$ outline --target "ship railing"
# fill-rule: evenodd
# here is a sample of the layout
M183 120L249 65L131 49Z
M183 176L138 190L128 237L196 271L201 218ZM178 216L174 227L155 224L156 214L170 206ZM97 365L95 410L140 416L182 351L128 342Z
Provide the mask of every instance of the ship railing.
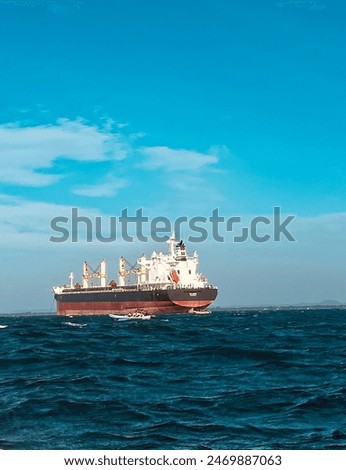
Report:
M136 284L125 286L118 286L114 287L108 286L104 287L98 286L93 286L76 288L65 285L65 286L54 287L53 289L55 293L76 293L85 292L112 291L117 292L140 291L167 290L168 289L215 289L215 286L209 284L205 285L200 285L188 284L184 285L169 283L154 283L150 284Z

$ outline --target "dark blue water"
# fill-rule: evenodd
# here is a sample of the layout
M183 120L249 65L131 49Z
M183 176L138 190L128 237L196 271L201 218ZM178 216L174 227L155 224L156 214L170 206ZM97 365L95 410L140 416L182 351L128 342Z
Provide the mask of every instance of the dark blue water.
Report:
M218 312L208 316L181 315L161 317L148 321L116 322L107 317L61 318L53 316L1 316L0 323L9 327L0 331L0 449L300 449L346 449L345 310L308 311L280 311ZM67 325L68 321L86 325L82 327Z

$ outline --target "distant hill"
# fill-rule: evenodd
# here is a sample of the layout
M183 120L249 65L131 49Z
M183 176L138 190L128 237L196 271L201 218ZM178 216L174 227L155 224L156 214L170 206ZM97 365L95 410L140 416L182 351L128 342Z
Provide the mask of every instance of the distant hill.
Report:
M342 303L338 301L334 300L324 300L317 305L342 305Z

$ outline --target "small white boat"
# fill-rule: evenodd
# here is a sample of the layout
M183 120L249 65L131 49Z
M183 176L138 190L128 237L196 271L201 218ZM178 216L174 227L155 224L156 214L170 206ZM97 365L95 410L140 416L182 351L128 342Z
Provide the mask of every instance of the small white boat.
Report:
M197 315L207 315L211 314L211 311L209 310L198 310L193 309L189 310L189 314L190 313Z
M8 325L0 325L0 329L4 329L8 327Z
M109 317L116 321L135 320L148 320L154 317L150 316L152 315L148 315L141 313L133 313L135 314L121 315L113 314L109 314Z
M129 318L125 315L121 315L109 314L109 317L116 321L120 321L129 320Z

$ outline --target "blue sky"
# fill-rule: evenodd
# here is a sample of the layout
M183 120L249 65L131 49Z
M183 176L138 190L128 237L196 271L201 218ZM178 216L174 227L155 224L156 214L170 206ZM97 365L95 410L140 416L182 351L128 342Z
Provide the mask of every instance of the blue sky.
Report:
M62 4L49 0L35 7L28 2L0 2L0 149L1 281L3 288L0 312L51 307L50 285L64 282L71 268L77 275L85 258L96 265L103 255L111 261L124 252L131 260L154 244L72 244L51 244L50 218L69 214L71 207L78 207L83 216L118 216L125 206L132 212L141 206L148 217L209 216L215 207L226 217L240 216L247 220L256 215L271 216L274 206L280 206L283 213L297 215L291 228L297 241L262 244L207 241L196 246L201 256L201 267L220 290L218 305L315 302L328 298L344 301L344 235L346 226L345 91L345 4L338 0L294 1L249 0L189 1L82 1ZM19 280L26 279L20 299L15 291Z

